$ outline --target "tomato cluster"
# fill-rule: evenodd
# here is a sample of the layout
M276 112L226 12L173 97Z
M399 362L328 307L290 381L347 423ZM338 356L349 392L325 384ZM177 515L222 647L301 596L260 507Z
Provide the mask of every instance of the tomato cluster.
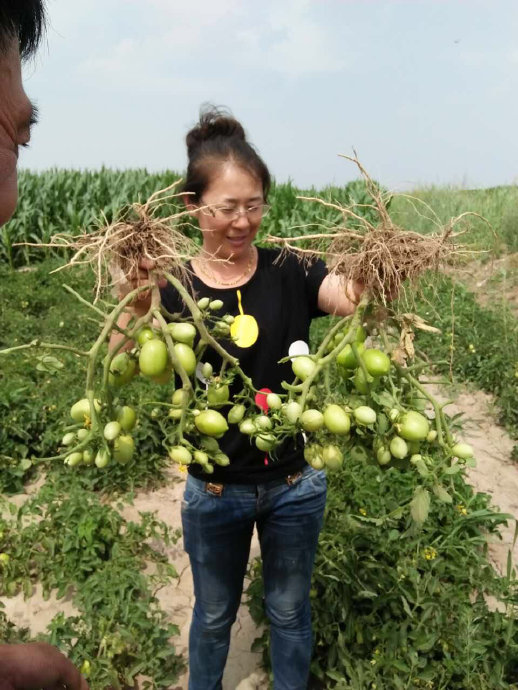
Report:
M269 454L275 460L276 451L286 438L305 436L305 460L315 468L336 470L348 459L399 467L414 467L425 477L433 464L433 447L442 447L449 462L470 460L473 452L467 444L455 443L442 412L433 399L411 374L412 366L398 364L395 349L398 338L388 338L379 325L369 334L361 324L362 312L332 325L314 354L302 354L290 357L294 380L283 382L281 390L267 394L264 409L259 409L256 400L257 393L250 380L224 348L225 340L231 338L233 316L218 314L223 305L221 301L205 298L189 305L191 318L171 322L149 319L128 332L122 343L131 349L109 352L103 363L103 388L96 396L92 390L72 407L71 416L75 424L63 437L65 461L70 466L94 464L102 469L113 461L124 464L132 460L136 446L131 434L137 420L136 410L120 401L121 389L138 375L173 389L170 401L157 408L153 416L160 420L169 457L179 465L200 464L206 473L212 473L216 465L227 466L231 460L220 448L219 441L233 425L259 450ZM206 349L218 349L223 364L218 372L205 358Z

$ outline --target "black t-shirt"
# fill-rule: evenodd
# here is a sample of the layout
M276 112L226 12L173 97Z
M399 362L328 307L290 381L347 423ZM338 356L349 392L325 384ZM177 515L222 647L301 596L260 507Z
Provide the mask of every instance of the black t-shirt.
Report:
M274 392L285 393L280 384L284 380L291 383L294 377L289 363L278 364L279 360L288 356L290 345L298 340L308 343L311 319L324 314L317 306L318 290L328 271L323 261L317 260L309 267L305 266L293 255L280 256L280 250L258 248L258 267L248 282L238 287L216 289L205 285L195 274L192 281L195 298L222 299L224 306L217 314L252 315L258 324L258 333L254 343L243 348L230 339L220 341L228 352L239 359L241 368L252 380L254 387L259 390L266 388ZM222 450L232 461L227 467L216 466L212 475L205 474L197 463L189 466L189 472L197 477L216 482L241 484L246 483L257 484L286 476L303 468L305 464L301 439L287 441L270 454L258 450L250 437L240 433L236 425L230 425L229 431L218 441ZM161 292L163 306L171 313L186 312L185 308L179 295L169 283ZM219 371L221 360L215 351L208 348L202 359L211 363L215 372ZM230 390L240 391L242 386L237 376ZM249 339L254 339L253 329Z

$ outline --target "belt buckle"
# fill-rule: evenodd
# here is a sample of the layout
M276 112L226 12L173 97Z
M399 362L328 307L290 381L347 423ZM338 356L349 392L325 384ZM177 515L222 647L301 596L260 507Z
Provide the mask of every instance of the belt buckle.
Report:
M285 480L288 485L288 486L292 486L302 475L302 472L299 472L286 476Z
M205 489L208 492L216 496L220 497L223 493L224 485L219 483L210 482L206 482Z

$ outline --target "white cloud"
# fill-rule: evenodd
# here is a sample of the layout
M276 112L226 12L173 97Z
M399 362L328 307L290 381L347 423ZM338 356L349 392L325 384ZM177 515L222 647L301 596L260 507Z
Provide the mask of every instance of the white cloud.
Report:
M242 28L237 37L246 50L245 57L247 64L258 67L265 66L272 71L294 77L311 76L320 73L335 73L345 68L348 62L345 58L344 39L345 30L342 26L339 33L323 13L318 11L321 5L310 0L286 0L281 3L271 2L263 14L263 21Z
M145 12L142 16L142 34L136 32L130 37L89 47L79 67L79 74L99 79L102 84L116 76L126 84L138 79L166 85L171 82L171 74L181 74L182 68L192 68L193 61L210 71L215 61L230 65L229 70L247 68L265 70L290 77L312 76L324 73L336 73L344 68L343 30L340 37L330 23L326 24L309 0L289 0L279 3L269 0L259 7L247 10L246 4L237 0L191 0L186 4L162 0L147 0ZM125 0L126 5L138 10L141 0ZM204 84L202 67L196 81ZM226 79L226 69L222 67L221 82ZM93 4L99 0L88 0Z

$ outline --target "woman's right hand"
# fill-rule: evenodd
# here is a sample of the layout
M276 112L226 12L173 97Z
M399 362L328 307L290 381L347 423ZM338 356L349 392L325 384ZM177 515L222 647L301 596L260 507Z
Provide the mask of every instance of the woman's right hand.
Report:
M126 329L130 323L133 317L139 318L148 314L151 307L152 291L152 286L164 287L167 283L166 279L161 278L155 281L149 274L155 267L155 262L148 259L142 259L135 274L131 276L129 280L120 281L116 282L119 300L124 299L129 293L138 288L149 285L150 289L144 290L137 295L135 299L128 304L118 318L117 325L122 329ZM109 349L112 350L116 348L124 337L118 330L114 329L111 334L109 344ZM122 351L132 348L132 343L128 342L123 346Z
M119 283L118 288L119 299L121 300L128 295L131 291L144 286L149 285L150 289L140 292L132 302L128 306L134 313L138 317L145 315L151 307L152 291L151 287L156 285L160 288L165 286L167 282L165 279L161 278L155 281L150 277L149 272L153 270L156 264L153 260L143 258L139 264L136 272L130 276L129 280Z

